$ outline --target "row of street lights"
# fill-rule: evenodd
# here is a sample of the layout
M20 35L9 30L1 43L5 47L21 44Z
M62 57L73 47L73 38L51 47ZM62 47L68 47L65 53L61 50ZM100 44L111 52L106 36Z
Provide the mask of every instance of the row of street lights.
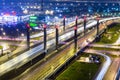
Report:
M78 34L77 36L78 22L78 16L76 16L74 30L74 40L75 46L75 50L77 50L77 38ZM44 35L44 48L43 48L45 53L47 53L47 31L46 30L47 26L44 24L43 23ZM55 31L56 37L56 50L58 50L59 40L59 26L57 25L55 25L56 33ZM27 44L29 50L30 48L30 26L31 25L27 24ZM87 20L86 19L86 15L84 18L84 36L86 33L86 24ZM97 31L96 35L98 36L99 32L99 18L97 18ZM65 32L65 18L64 16L63 23L63 29Z

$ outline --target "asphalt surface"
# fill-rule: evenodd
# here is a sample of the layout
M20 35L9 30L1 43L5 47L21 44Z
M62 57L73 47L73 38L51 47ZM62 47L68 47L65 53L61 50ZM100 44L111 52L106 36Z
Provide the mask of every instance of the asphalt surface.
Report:
M102 79L105 80L115 80L116 78L117 73L120 66L120 58L114 58L113 60L112 58L112 63L107 72L104 78Z
M105 60L102 64L102 66L97 74L97 77L96 75L95 80L102 80L104 77L111 64L111 60L110 57L104 54L97 51L87 49L83 52L90 53L97 54L104 57L105 59ZM108 78L108 80L109 80L109 79Z
M46 77L50 74L52 73L63 64L65 63L65 61L74 55L75 55L74 48L74 43L73 43L66 48L60 52L56 55L54 56L50 59L45 61L44 64L40 65L39 64L35 67L33 67L35 68L30 70L30 69L29 67L28 71L18 78L16 79L25 80L44 80L45 78ZM86 44L87 46L86 41L86 40L91 39L91 35L92 36L92 38L96 38L94 37L96 34L96 30L89 33L89 34L82 38L78 40L78 45L79 49L85 46ZM82 47L81 45L82 43ZM102 30L102 27L101 28ZM84 42L86 43L83 43Z
M72 47L72 50L71 47L69 46L70 48L69 48L71 50L67 51L70 54L67 56L67 58L65 58L66 59L70 58L71 56L73 56L75 53L73 53L74 50L73 51L74 47ZM52 69L52 70L54 70L54 67L53 66L56 66L54 65L52 66L50 70ZM79 45L82 44L83 41L81 40L82 42L80 43L80 41L78 42ZM86 36L88 40L89 37L88 36ZM47 71L49 71L49 69L46 69ZM46 72L44 74L49 74ZM58 64L60 65L59 62L58 63L57 66L58 66ZM57 61L58 59L54 60ZM49 68L49 66L51 66L50 64L48 67ZM90 36L93 36L90 34ZM66 60L63 60L63 61L66 61ZM5 66L2 66L2 68ZM53 72L53 71L50 71L50 72ZM60 62L62 61L61 59ZM30 55L33 54L32 53ZM70 53L72 53L71 55ZM96 33L93 33L96 34ZM63 51L66 52L63 50ZM69 52L70 51L70 53ZM43 74L41 73L43 75ZM95 31L94 31L95 32ZM85 39L85 38L84 38ZM79 43L80 43L80 44ZM73 45L72 45L73 46ZM26 57L26 56L25 56ZM54 63L55 63L55 62ZM63 64L63 63L62 64ZM44 70L44 69L43 69ZM30 76L29 76L30 77ZM34 77L33 78L34 78ZM38 78L39 78L39 77Z
M50 59L46 61L45 62L44 64L40 65L39 65L33 70L25 74L23 74L25 75L19 78L22 80L44 80L45 78L46 77L50 74L52 73L63 64L64 64L66 60L67 60L71 57L77 53L73 52L75 51L74 47L74 43L72 43L72 44L68 46L68 47L61 51L62 52L56 53L58 54L54 56ZM94 32L93 30L89 35L87 35L84 37L78 40L78 45L83 44L84 41L94 35L96 34L92 32ZM92 33L92 36L91 34Z

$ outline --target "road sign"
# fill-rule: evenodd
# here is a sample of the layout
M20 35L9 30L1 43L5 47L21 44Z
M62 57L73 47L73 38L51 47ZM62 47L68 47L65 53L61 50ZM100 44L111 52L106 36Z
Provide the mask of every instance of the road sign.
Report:
M37 16L30 16L29 21L30 28L31 27L37 27L38 26L37 21L38 17L37 19Z
M30 16L30 20L37 20L37 16Z
M30 27L35 27L39 26L35 23L31 22L29 23Z

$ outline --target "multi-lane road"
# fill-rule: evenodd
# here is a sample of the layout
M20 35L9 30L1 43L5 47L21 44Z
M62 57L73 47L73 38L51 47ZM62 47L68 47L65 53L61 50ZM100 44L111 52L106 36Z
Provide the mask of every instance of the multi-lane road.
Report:
M17 67L19 63L20 66L21 65L29 61L31 56L33 58L34 58L36 54L37 56L39 51L42 51L43 47L43 44L40 45L32 49L31 50L24 53L16 57L15 58L8 61L0 65L0 75L1 75L10 70ZM71 32L65 33L65 34L60 36L59 39L59 41L63 41L69 39L69 38L74 36L74 31L69 31ZM47 42L47 47L49 47L54 44L55 44L55 39L51 40ZM98 22L94 21L86 26L88 27L86 28L89 28L96 25L96 23ZM83 27L82 27L78 29L78 33L82 32L83 31ZM99 22L103 21L110 20L114 18L107 18L109 19L104 19ZM71 47L73 48L69 51L72 51L68 54L71 55L75 54L74 53L70 54L70 53L75 50L72 49L75 47ZM114 19L120 18L118 17ZM68 52L67 50L66 54ZM51 67L52 69L54 68L52 67ZM62 61L61 59L60 61ZM57 59L56 60L57 62Z
M23 50L27 49L26 40L22 40L22 42L19 42L18 44L16 40L16 44L15 43L14 44L12 42L6 42L6 44L5 45L8 45L8 43L11 44L14 46L14 45L18 45L18 47L16 48L16 50L13 51L12 54L10 54L10 57L12 57L14 55L16 56L16 55L19 55L19 54L17 54L19 52ZM32 38L36 38L36 37L39 37L40 38L40 40L35 40L33 39L29 41L32 43L30 45L32 46L33 45L40 43L42 44L43 43L43 32L42 33L34 34L34 35L31 35ZM54 38L55 38L55 29L54 30L53 29L49 29L47 31L48 32L48 35L47 35L47 41L54 39L55 42L55 39ZM73 30L73 27L72 26L74 26L74 22L72 22L66 27L66 31L65 32L59 32L59 34L61 36ZM0 64L3 63L8 60L8 55L5 55L0 58ZM82 27L82 24L81 23L82 23L82 20L80 19L80 20L78 20L79 22L78 23L80 23L80 25L78 25L78 28ZM95 20L90 20L86 23L89 24ZM66 40L63 38L63 40ZM18 39L18 41L20 40ZM61 39L60 41L62 41ZM23 47L25 47L23 48ZM64 37L64 36L63 36ZM32 42L33 41L33 42ZM10 49L9 49L10 50Z
M120 65L120 57L119 59L120 51L119 53L120 46L116 46L113 44L90 44L89 46L91 47L89 48L85 50L90 53L90 52L95 53L95 52L102 53L107 55L111 54L109 55L114 55L118 57L111 57L113 56L110 57L112 61L110 66L108 70L103 79L104 80L116 80L116 79ZM93 47L103 48L107 48L111 49L109 48L114 49L116 50L101 50L103 49L99 50L96 49L96 51L94 48L90 48ZM119 50L117 52L116 48L117 49Z
M33 68L30 68L29 67L28 72L26 72L22 75L15 79L20 79L25 80L23 79L28 80L37 80L35 79L40 80L44 80L45 78L46 77L50 74L54 72L60 65L64 64L65 61L74 55L75 55L74 48L74 43L73 43L66 48L60 52L55 56L50 59L45 61L44 64L40 65L38 64L35 68L34 66L34 70ZM93 30L93 31L88 34L80 39L78 41L78 46L80 49L84 47L86 45L87 45L88 42L85 42L92 37L96 38L94 36L96 35L96 31ZM106 73L107 70L111 62L110 58L109 57L104 55L105 54L99 54L102 55L106 58L107 61L104 63L104 67L105 65L106 67L102 69L99 76L97 77L99 78L103 78L105 73ZM88 41L91 42L93 40L95 39L93 39ZM82 43L82 47L81 45ZM30 70L31 69L33 70Z
M101 80L105 77L104 76L109 68L111 64L111 60L110 57L102 53L100 53L96 51L87 49L88 50L83 51L87 53L91 53L99 55L104 57L105 58L105 62L103 62L101 69L100 68L99 72L96 77L95 80ZM108 78L108 80L109 80L109 79Z
M112 61L111 65L108 70L104 78L102 79L105 80L116 80L117 74L118 74L118 70L120 66L120 58L113 58Z
M106 73L103 79L104 80L115 80L118 70L120 66L120 58L118 57L116 58L111 58L111 64L109 68L108 67L108 71L106 71ZM116 51L113 51L111 54L111 51L106 51L98 50L90 49L86 49L85 52L91 53L89 52L96 53L104 53L102 54L106 53L105 54L117 55L119 54L116 54Z
M40 54L37 53L39 52L43 52L43 44L42 44L38 46L20 55L4 63L0 65L0 75L1 75L15 68L18 68L18 64L19 66L24 64L31 60ZM71 32L65 33L65 34L60 36L59 39L59 41L64 41L74 36L74 31L69 31ZM55 45L55 39L51 39L53 40L49 40L47 43L47 46L48 48L52 46L50 45ZM81 32L83 28L82 27L78 30L79 34ZM94 25L97 23L95 21L94 24L91 25ZM88 26L91 27L93 26ZM6 66L8 67L5 67Z
M60 52L56 54L58 55L56 55L50 59L45 61L42 65L39 65L39 64L35 67L33 68L35 69L31 68L27 70L29 70L28 73L26 73L21 76L15 79L30 80L43 80L49 75L55 71L57 69L63 64L67 61L65 60L67 60L71 57L75 55L76 53L75 54L74 41L72 44L68 45L69 46L65 48ZM91 32L84 37L81 38L77 41L79 42L78 45L84 44L83 43L84 41L90 38L90 37L95 35L97 33L93 31Z

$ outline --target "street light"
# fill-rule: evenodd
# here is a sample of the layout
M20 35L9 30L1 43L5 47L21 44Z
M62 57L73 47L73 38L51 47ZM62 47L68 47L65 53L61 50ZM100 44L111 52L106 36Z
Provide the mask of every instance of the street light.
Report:
M63 22L63 29L65 32L65 24L66 26L65 21L66 17L64 15Z
M25 37L24 33L21 33L22 38L24 35Z
M28 24L26 25L27 31L27 46L29 50L30 48L30 25Z
M3 33L4 37L6 34L4 31Z
M74 38L75 48L75 52L77 48L77 26L75 26L74 29Z
M74 29L74 36L75 48L75 53L77 49L77 29L78 25L77 24L78 20L77 22L78 18L76 15L76 17L75 24L76 22Z
M46 39L47 35L46 29L48 27L44 24L43 23L44 35L44 53L48 52L45 50L47 49L46 47L47 37Z
M58 45L59 41L58 43L59 39L58 37L59 35L59 30L58 32L59 26L55 25L56 31L56 50L58 50Z
M84 36L86 33L86 16L84 16Z
M78 16L76 16L76 19L75 24L77 28L78 25Z
M1 28L1 31L3 31L3 28Z
M99 22L100 18L98 17L96 18L97 22L97 34L96 34L98 38L99 32Z

